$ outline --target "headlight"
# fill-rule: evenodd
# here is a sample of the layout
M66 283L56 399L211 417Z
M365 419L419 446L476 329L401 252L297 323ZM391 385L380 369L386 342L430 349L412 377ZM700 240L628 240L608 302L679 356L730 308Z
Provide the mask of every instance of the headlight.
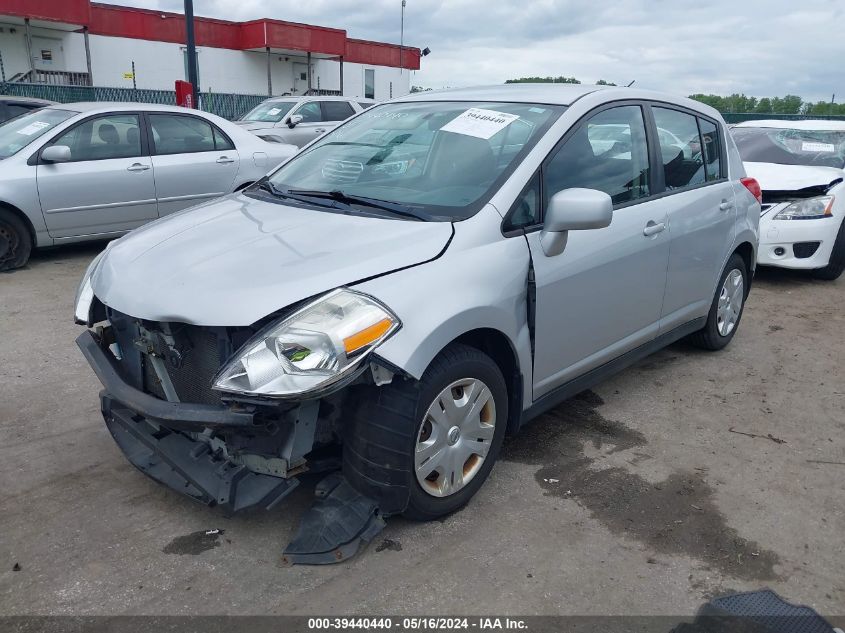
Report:
M375 173L381 173L392 176L405 174L415 161L413 159L409 160L404 160L382 163L373 167L372 171Z
M792 220L817 219L832 216L833 196L821 196L793 202L774 217L775 220Z
M257 135L256 136L261 139L267 142L274 143L283 143L283 141L280 137L273 135Z
M98 264L111 244L111 241L106 249L99 254L94 259L89 265L82 278L76 293L74 304L74 319L77 324L90 325L90 313L94 297L94 293L91 282L91 278Z
M326 295L286 318L269 326L244 345L220 371L213 381L213 388L220 391L281 397L307 395L322 391L350 375L369 353L402 326L399 319L386 307L371 297L346 289L339 289Z

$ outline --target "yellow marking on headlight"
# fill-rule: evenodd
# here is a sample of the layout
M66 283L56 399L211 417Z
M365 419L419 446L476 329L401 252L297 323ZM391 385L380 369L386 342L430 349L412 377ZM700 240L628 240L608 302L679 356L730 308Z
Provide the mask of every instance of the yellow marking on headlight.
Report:
M348 337L343 340L345 351L347 355L356 351L376 341L388 331L393 324L392 320L388 318L384 318L376 323Z

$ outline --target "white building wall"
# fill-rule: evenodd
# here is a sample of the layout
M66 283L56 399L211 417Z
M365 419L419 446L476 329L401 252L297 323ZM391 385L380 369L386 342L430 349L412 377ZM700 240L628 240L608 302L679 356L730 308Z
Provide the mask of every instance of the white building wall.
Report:
M31 68L26 45L25 34L25 26L18 24L8 24L0 23L0 53L2 57L4 74L8 79L19 73L28 72ZM54 69L78 72L87 72L83 35L78 33L44 28L31 27L30 31L33 38L43 38L57 41L59 45L64 60L63 67L58 67Z
M185 78L184 47L180 44L104 36L91 35L89 39L93 80L95 86L132 88L134 82L123 75L131 72L134 60L136 86L141 89L173 90L175 80ZM267 53L204 47L197 47L201 91L267 95ZM364 98L364 69L375 69L375 99L381 101L407 94L410 88L410 70L345 62L343 92L347 97ZM307 64L307 57L273 53L270 58L273 95L303 94L308 83L296 79L295 74ZM0 25L0 49L7 78L30 69L22 25ZM32 36L60 40L65 66L56 70L87 72L83 34L74 32L33 28ZM340 65L338 61L312 57L311 72L313 89L340 90Z

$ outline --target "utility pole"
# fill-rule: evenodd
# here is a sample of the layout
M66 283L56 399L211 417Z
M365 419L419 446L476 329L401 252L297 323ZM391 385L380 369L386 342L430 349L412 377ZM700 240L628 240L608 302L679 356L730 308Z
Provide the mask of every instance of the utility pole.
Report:
M404 16L406 4L406 0L401 0L401 9L400 32L400 76L404 71L403 65L404 57Z
M198 77L196 61L197 61L194 27L193 0L184 0L184 4L186 28L186 46L188 82L192 85L192 108L199 108L198 97Z

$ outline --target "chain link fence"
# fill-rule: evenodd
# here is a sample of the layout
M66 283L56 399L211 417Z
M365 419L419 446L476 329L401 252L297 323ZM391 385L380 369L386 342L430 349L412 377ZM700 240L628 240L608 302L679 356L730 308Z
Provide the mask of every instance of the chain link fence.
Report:
M828 120L845 121L845 116L836 115L796 114L751 113L722 113L723 117L728 124L757 120Z
M105 102L135 102L168 105L176 105L175 91L108 87L35 84L31 83L6 82L0 84L0 94L45 99L62 103L90 101ZM199 95L199 108L230 120L237 119L267 98L266 95L256 95L204 92Z

